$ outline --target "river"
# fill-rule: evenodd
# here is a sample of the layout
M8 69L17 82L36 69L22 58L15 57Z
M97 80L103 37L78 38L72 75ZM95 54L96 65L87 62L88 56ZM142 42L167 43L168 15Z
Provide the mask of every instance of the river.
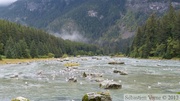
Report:
M32 101L81 101L84 94L91 92L109 92L111 96L113 101L123 101L124 94L174 94L180 91L180 60L157 60L143 59L121 58L116 58L118 57L113 58L106 56L100 57L78 57L70 58L69 61L62 61L59 59L40 61L28 63L0 65L0 101L11 101L11 99L20 96L26 97ZM106 79L115 81L123 85L121 89L104 89L99 87L99 83L90 78L83 78L82 76L83 72L90 73L97 73L102 74L101 79ZM63 65L68 62L78 62L80 65L75 69L68 69ZM124 71L128 73L128 75L121 75L113 73L114 69ZM113 61L124 62L126 64L118 65L111 65L107 63ZM67 81L69 77L77 77L77 82L69 82Z

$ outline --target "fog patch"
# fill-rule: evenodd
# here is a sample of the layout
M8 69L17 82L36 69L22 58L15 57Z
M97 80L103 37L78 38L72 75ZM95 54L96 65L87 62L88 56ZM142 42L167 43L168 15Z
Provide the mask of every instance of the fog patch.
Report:
M52 33L52 32L50 33L56 36L56 37L60 37L65 40L69 40L77 42L81 42L88 43L88 39L83 36L83 35L78 32L80 31L73 31L69 32L65 30L61 30L61 32L59 33Z
M85 36L85 33L78 25L74 20L70 19L65 19L60 23L64 23L61 25L56 25L59 26L57 30L58 31L57 33L53 33L55 36L63 38L65 40L69 40L73 41L80 42L88 43L89 41L90 40L83 36L84 34Z

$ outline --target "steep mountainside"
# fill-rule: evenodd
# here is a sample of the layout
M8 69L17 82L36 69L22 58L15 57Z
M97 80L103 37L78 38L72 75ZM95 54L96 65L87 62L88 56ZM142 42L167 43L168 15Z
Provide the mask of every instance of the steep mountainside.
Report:
M9 19L7 20L18 22L26 25L44 29L49 32L65 39L71 39L69 40L88 42L93 43L97 43L107 48L107 52L116 52L120 51L125 52L126 47L128 47L131 41L137 26L143 24L147 17L153 12L157 12L159 16L168 10L169 0L18 0L18 1L9 6L5 8L0 10L0 17L4 19ZM172 3L176 10L180 8L180 0L172 0Z

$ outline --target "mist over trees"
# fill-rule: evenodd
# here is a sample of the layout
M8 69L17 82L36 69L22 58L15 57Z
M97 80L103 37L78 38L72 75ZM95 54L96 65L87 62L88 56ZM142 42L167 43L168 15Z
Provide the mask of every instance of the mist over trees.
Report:
M96 55L101 54L103 53L102 49L101 49L94 45L90 45L82 43L74 42L68 40L64 40L60 38L58 38L45 32L44 31L29 27L19 25L19 24L12 23L4 20L0 20L0 55L6 56L8 58L30 58L49 57L60 57L64 54L73 55Z
M130 54L128 54L132 57L139 57L143 58L154 57L160 57L168 59L170 59L174 57L180 57L180 11L176 12L175 11L172 5L170 5L169 10L163 17L159 18L157 17L155 13L154 13L149 17L144 25L138 28L137 32L131 47L130 50Z

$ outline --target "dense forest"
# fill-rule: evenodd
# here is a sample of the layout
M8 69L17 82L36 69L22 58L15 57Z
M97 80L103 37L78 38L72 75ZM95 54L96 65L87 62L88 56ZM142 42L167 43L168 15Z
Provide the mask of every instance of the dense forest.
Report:
M73 55L93 55L102 54L103 51L101 49L94 45L90 45L82 43L74 42L72 42L68 40L64 40L60 38L58 38L45 32L41 30L38 30L34 28L24 26L3 20L0 20L0 54L1 56L5 56L7 58L32 58L45 57L43 56L50 57L60 57L64 54Z
M132 57L138 57L142 58L155 57L160 57L168 59L170 59L174 57L180 57L180 11L176 13L172 5L170 5L169 8L169 10L163 17L159 18L157 17L155 13L154 13L149 17L144 25L138 28L137 32L131 47L130 50L130 54L128 54Z

